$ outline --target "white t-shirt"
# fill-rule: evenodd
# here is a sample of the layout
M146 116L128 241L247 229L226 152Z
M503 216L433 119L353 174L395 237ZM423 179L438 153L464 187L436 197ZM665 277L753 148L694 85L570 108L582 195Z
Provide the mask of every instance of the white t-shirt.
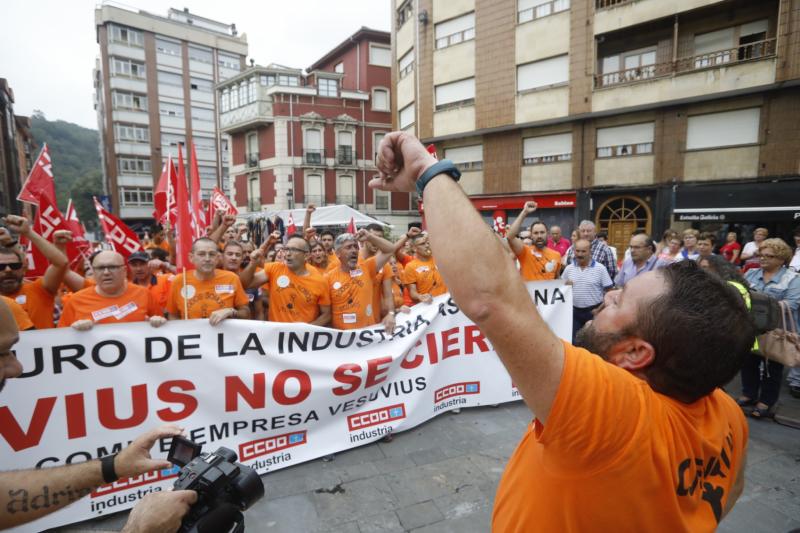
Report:
M793 269L798 272L800 272L800 247L798 247L795 251L794 255L789 265L789 268Z
M746 243L742 251L742 255L748 255L752 256L758 252L758 245L753 241Z

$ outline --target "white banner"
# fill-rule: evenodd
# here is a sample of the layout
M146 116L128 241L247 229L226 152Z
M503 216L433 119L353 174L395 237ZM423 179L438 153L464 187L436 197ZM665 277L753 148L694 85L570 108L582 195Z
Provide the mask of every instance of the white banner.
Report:
M21 378L8 380L0 399L0 470L55 466L84 461L120 450L145 430L166 423L177 423L208 453L223 445L237 452L240 461L262 474L377 440L392 432L408 430L450 409L514 401L520 398L489 342L447 295L436 298L432 305L416 305L410 315L398 314L397 327L391 338L379 326L349 332L298 324L229 320L214 328L205 320L170 322L157 330L144 323L96 326L90 333L64 329L23 332L15 350L26 372ZM179 469L173 468L103 486L69 507L16 530L37 531L127 509L148 493L171 487ZM528 283L528 289L546 321L559 337L570 339L572 318L571 289L560 281ZM20 494L9 506L24 510L38 494ZM152 457L166 457L170 442L165 439L154 446Z

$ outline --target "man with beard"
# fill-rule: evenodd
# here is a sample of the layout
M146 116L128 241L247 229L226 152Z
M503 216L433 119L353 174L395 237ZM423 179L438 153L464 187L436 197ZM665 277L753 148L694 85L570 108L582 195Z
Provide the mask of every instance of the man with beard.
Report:
M535 201L529 201L524 204L523 209L507 233L507 240L510 247L520 264L520 274L525 281L549 280L556 279L560 270L561 257L558 252L547 247L547 227L545 223L540 221L535 222L529 227L533 246L525 245L517 236L525 218L536 211L537 205Z
M174 425L165 425L141 435L120 452L103 458L60 467L19 470L0 473L0 529L18 526L42 517L59 509L90 493L96 487L122 479L138 476L159 469L172 468L172 464L164 460L155 460L150 457L149 451L157 440L181 434L181 429ZM124 531L151 533L177 530L183 517L197 498L196 491L162 491L146 495L136 506L129 516ZM23 369L12 349L19 337L17 327L8 308L0 297L0 392L4 388L6 380L19 377Z
M357 240L366 241L369 237L367 231L363 229L358 231L358 237L348 233L340 234L333 244L341 265L338 269L329 272L325 275L330 294L332 313L331 327L338 329L356 329L370 326L379 322L378 310L374 309L374 287L378 273L384 266L391 255L382 251L359 263L359 248ZM387 314L383 321L384 327L389 331L394 330L394 311Z
M169 320L208 318L211 325L215 325L228 318L248 319L250 315L248 298L237 275L231 272L216 269L219 253L217 243L208 237L202 237L195 240L188 258L196 268L174 277L167 305Z
M433 297L447 293L448 289L439 272L438 267L433 258L430 242L427 233L421 233L412 239L415 258L405 266L403 278L409 289L410 297L414 303L422 302L427 303L432 302Z
M735 376L754 341L754 326L739 292L728 284L701 269L693 262L682 262L635 277L622 290L606 293L605 305L579 335L585 350L558 339L539 313L512 263L498 260L503 248L456 181L461 174L451 161L436 161L418 140L403 131L386 134L378 150L376 166L380 174L369 183L371 187L394 192L417 192L424 201L429 236L454 301L487 337L535 418L506 467L494 500L493 532L520 531L714 531L742 492L748 431L742 411L720 387ZM590 243L583 241L581 248L590 254Z
M111 251L100 251L91 258L92 269L94 273L95 284L76 292L65 304L57 327L71 327L79 331L89 330L96 324L111 324L143 321L148 320L153 327L159 327L166 322L162 310L147 288L127 282L127 270L124 257L119 253Z
M276 322L299 322L326 327L331 318L331 308L330 295L324 279L315 269L309 269L306 264L310 251L310 247L307 241L301 237L290 237L284 249L285 262L267 262L260 271L256 271L258 265L264 258L265 250L280 238L280 233L274 232L260 248L251 253L249 265L241 272L241 278L246 287L259 287L268 283L269 302L268 320Z
M8 228L3 230L0 251L0 294L14 300L23 307L37 329L54 328L54 315L55 297L68 269L68 258L58 248L33 230L26 218L14 215L9 215L3 220ZM49 263L44 275L34 281L24 281L28 263L25 251L18 245L10 232L26 237L42 254Z
M574 262L566 267L562 275L562 279L573 288L573 340L578 330L593 317L593 310L602 304L605 291L610 290L614 285L606 269L591 258L590 243L584 239L580 239L573 244Z

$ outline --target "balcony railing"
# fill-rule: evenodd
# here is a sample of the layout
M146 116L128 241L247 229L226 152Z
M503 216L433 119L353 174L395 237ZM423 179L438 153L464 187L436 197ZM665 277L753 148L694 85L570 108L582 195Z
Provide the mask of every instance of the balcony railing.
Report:
M599 10L614 7L625 4L632 3L638 0L595 0L596 10Z
M653 142L644 142L646 143L629 144L597 148L597 158L602 158L625 157L635 155L647 155L653 153Z
M352 207L356 207L356 197L351 195L336 195L336 205L346 205Z
M307 165L317 165L317 166L325 164L325 149L304 149L303 152L303 163Z
M256 152L252 152L248 154L247 155L246 159L247 167L257 167L259 164L259 154Z
M316 206L320 206L324 205L324 196L320 195L304 195L304 202L306 206L310 204L314 204Z
M555 155L539 156L523 157L523 165L527 166L534 165L553 163L564 162L571 161L571 153L564 153Z
M436 39L436 49L441 49L470 40L475 39L475 28L473 27L442 37Z
M736 47L678 59L674 61L645 65L614 72L604 73L595 75L595 87L600 88L668 76L705 68L714 68L737 63L762 59L774 56L776 51L776 38L740 45Z
M337 164L340 165L351 166L355 164L355 153L352 147L346 146L341 146L336 150L335 159Z

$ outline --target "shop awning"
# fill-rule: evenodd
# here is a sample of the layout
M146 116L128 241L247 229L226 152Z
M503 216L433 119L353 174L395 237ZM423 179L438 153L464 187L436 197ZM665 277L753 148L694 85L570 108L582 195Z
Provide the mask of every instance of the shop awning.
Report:
M713 221L737 223L800 220L800 181L790 180L762 183L701 185L697 186L680 186L676 189L674 214L676 221Z

